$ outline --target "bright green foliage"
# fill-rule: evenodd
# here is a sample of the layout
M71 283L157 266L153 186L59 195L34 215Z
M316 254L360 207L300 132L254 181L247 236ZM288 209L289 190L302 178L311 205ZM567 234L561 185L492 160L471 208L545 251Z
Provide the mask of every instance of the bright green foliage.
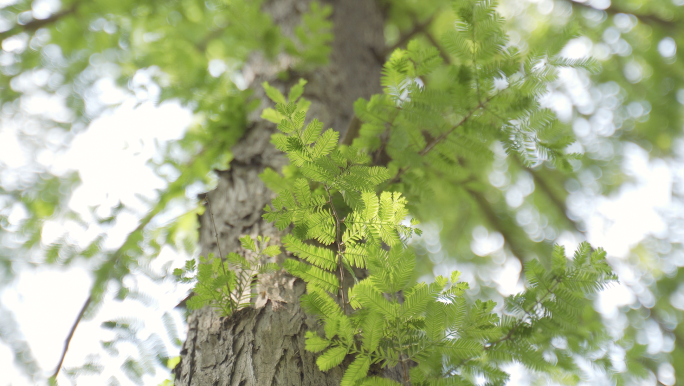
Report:
M591 336L575 336L581 321L580 315L592 306L587 298L616 279L604 259L605 253L601 251L591 252L588 244L582 244L571 262L566 259L562 247L556 247L554 255L555 267L550 273L537 264L531 264L529 280L530 288L521 294L505 299L508 309L502 320L493 310L496 304L492 301L467 304L463 294L468 287L466 283L457 283L458 271L450 279L439 276L430 285L412 282L414 255L401 246L369 256L369 277L359 282L350 292L350 301L356 311L348 315L326 294L310 285L308 294L303 296L302 304L321 319L325 327L324 338L313 332L307 333L307 349L313 352L322 352L317 361L319 368L325 371L340 364L350 354L355 358L345 372L342 385L352 385L365 378L371 366L401 366L406 372L412 361L418 364L410 370L411 385L447 385L473 381L473 374L482 374L493 384L508 378L496 365L514 361L522 363L534 370L551 373L567 371L568 376L578 373L571 357L578 353L586 354L608 341L607 336L595 341ZM550 341L556 337L566 337L571 344L565 350L555 350ZM555 363L545 360L541 354L550 349L564 361ZM368 378L367 383L379 382Z
M305 126L305 113L302 102L296 103L303 85L300 81L290 93L289 103L280 92L265 84L266 91L276 104L276 111L282 118L278 125L281 134L275 134L272 140L277 148L284 151L305 178L297 178L290 188L281 190L270 206L266 206L264 218L275 223L280 231L293 224L293 233L282 240L285 248L301 260L287 259L283 265L289 272L326 291L336 294L340 289L340 282L334 273L340 272L340 278L344 278L344 267L365 268L369 251L377 249L384 245L394 246L412 233L412 229L398 224L409 214L405 207L406 202L400 193L383 192L379 197L375 192L377 186L389 178L386 168L368 166L371 160L355 147L338 147L338 133L331 129L323 131L323 124L315 119ZM323 246L305 244L305 240L314 240ZM336 207L334 200L346 203L343 207ZM333 245L334 249L324 248Z
M187 307L192 310L199 309L209 305L220 311L223 316L227 316L242 308L249 306L254 296L253 290L257 284L256 280L257 274L270 273L280 269L276 263L268 263L263 260L277 256L282 252L277 245L266 246L271 238L258 236L256 242L251 236L243 236L240 240L247 256L243 256L234 252L229 253L224 259L216 257L212 254L205 258L201 256L199 264L193 259L187 261L184 269L175 269L173 273L179 281L184 283L195 282L192 295L187 301Z
M517 361L538 372L577 374L576 365L569 359L577 353L588 354L587 346L595 348L609 340L574 335L581 322L581 314L592 307L587 299L617 279L605 261L605 251L592 252L588 244L582 244L570 262L562 246L555 247L550 271L534 260L527 263L528 290L506 299L507 310L503 317L494 312L495 302L478 300L470 305L463 296L468 284L457 282L460 273L454 272L449 279L438 275L432 284L415 283L415 256L406 244L414 229L400 223L408 214L406 199L397 192L374 192L389 176L385 168L366 166L371 160L355 147L338 146L336 133L330 129L320 135L323 125L315 119L305 126L305 112L292 100L286 100L280 92L265 85L268 94L276 104L276 111L284 117L277 126L281 133L273 135L272 142L287 155L305 178L295 178L265 209L264 216L282 230L293 224L293 232L282 239L285 249L298 258L286 260L283 266L290 273L307 282L307 293L300 298L302 307L323 321L325 336L307 331L306 349L319 354L317 365L323 372L338 366L351 354L354 360L346 367L341 386L381 383L378 378L366 378L371 369L401 366L405 379L415 385L440 385L474 382L474 375L478 373L494 384L504 382L508 376L498 365ZM562 336L573 343L556 354L567 360L555 364L545 360L541 353L552 348L550 340ZM369 276L362 280L344 281L346 275L354 276L353 267L366 268ZM267 183L275 176L266 174ZM297 89L289 95L302 94Z
M321 124L314 119L305 129L303 125L304 115L294 111L294 104L278 104L277 108L286 117L278 127L289 136L274 135L273 140L277 147L286 152L295 165L301 166L301 173L309 179L300 178L295 181L291 190L282 190L269 207L265 207L265 218L276 223L280 230L294 223L293 234L283 240L286 250L311 264L304 264L295 260L287 260L284 267L291 273L330 292L339 291L340 284L331 273L342 266L365 268L368 252L379 248L384 244L391 246L399 243L401 239L410 236L412 229L398 224L409 214L405 207L406 201L399 193L384 192L378 197L374 192L374 187L388 178L385 168L367 166L369 159L354 148L337 148L337 133L330 129L320 136L306 134L311 131L320 132ZM336 210L333 195L338 195L348 206L342 210ZM334 245L335 251L302 242L309 239L313 239L324 246ZM310 184L316 186L312 191ZM315 142L310 138L318 138Z
M405 50L395 50L385 65L381 82L386 94L373 96L370 101L360 100L355 104L355 112L364 122L359 137L353 144L375 154L374 159L380 160L384 152L391 157L390 170L400 170L403 182L413 185L415 190L424 189L418 180L426 168L462 179L464 168L491 156L490 143L501 140L507 152L519 156L527 166L547 160L563 170L570 169L564 149L575 140L564 125L558 125L551 110L540 109L538 99L557 76L556 67L572 67L596 71L599 65L594 59L570 60L559 57L557 50L523 55L515 47L508 47L503 20L495 11L496 2L486 1L454 1L454 10L458 17L455 29L446 32L442 38L442 45L449 63L445 63L437 48L412 41ZM390 140L382 144L387 135Z
M287 51L295 57L299 58L300 62L296 65L301 69L311 69L327 63L329 55L331 50L329 45L334 38L331 32L332 24L328 19L332 11L331 5L321 6L318 2L313 2L310 7L309 12L302 17L302 23L294 29L298 41L288 40L285 42Z

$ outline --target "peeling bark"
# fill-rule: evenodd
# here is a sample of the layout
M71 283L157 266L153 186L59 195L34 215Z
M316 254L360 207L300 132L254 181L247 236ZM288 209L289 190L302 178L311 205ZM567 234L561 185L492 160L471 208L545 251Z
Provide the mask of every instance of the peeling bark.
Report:
M219 316L207 308L193 312L188 321L189 331L181 352L181 360L175 370L176 386L210 385L214 386L299 385L339 385L343 368L336 368L324 373L317 368L314 355L304 349L304 333L319 328L315 319L305 314L299 305L298 298L306 290L303 282L283 272L278 272L261 278L258 283L256 308L244 309L227 318ZM308 115L343 133L353 116L353 101L382 91L379 83L381 66L376 56L384 47L382 12L373 0L339 0L328 2L333 6L334 41L329 65L303 76L308 80L304 96L312 102ZM268 166L278 171L288 161L269 142L275 126L258 118L261 108L251 118L252 124L245 136L233 150L234 158L228 171L220 172L217 189L208 193L223 253L239 250L239 237L246 234L268 236L277 243L281 235L274 226L261 218L263 207L274 197L257 176ZM245 79L251 79L255 96L261 100L262 108L270 105L260 85L264 80L285 91L289 85L277 80L276 75L290 64L288 57L280 57L277 63L269 63L256 55L245 68ZM290 33L299 22L301 12L308 7L309 0L273 0L264 7L286 34ZM200 219L200 241L202 254L219 254L210 217L207 211Z

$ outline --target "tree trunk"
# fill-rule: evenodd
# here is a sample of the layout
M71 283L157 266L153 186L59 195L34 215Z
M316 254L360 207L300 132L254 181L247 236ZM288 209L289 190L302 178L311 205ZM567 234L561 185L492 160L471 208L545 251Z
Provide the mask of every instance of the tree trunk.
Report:
M315 355L305 350L304 335L306 331L320 328L315 319L304 314L297 299L305 292L305 283L282 272L260 278L256 307L242 310L224 319L208 308L193 312L188 321L188 335L181 352L181 360L175 370L175 381L178 386L215 385L255 386L272 385L339 385L343 371L340 367L323 373L315 365ZM333 0L334 43L329 65L303 76L308 80L304 96L312 102L308 116L318 118L326 125L343 132L348 127L353 115L353 101L382 91L379 83L381 64L375 55L384 49L382 12L372 0ZM219 172L218 188L208 194L223 254L239 250L239 237L246 234L269 236L278 243L281 235L273 226L262 219L262 209L273 197L273 193L266 188L258 176L266 166L278 171L287 161L269 142L275 126L259 119L260 109L253 115L251 127L233 151L234 158L228 171ZM269 105L260 84L265 80L285 91L288 85L275 79L279 71L287 70L288 58L283 56L275 63L269 63L256 55L244 69L246 78L253 78L254 95L262 100L262 108ZM308 0L273 0L263 7L287 35L299 22L301 13L308 8ZM211 217L208 209L200 219L200 242L203 256L209 253L218 254Z

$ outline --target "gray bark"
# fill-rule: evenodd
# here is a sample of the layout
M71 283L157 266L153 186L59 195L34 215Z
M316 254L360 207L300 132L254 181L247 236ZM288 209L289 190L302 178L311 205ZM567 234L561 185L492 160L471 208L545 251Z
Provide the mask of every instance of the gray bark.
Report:
M343 371L340 367L323 373L315 365L315 355L305 350L304 335L306 331L319 328L315 319L305 314L298 304L298 297L305 292L305 283L282 272L261 277L258 285L256 307L242 310L224 319L207 308L193 312L188 321L188 335L181 352L181 360L175 370L176 386L219 385L249 386L254 385L339 385ZM335 39L329 65L304 76L309 80L304 96L313 102L307 116L316 118L342 132L347 128L353 116L353 101L382 91L379 82L381 66L375 54L384 48L382 13L372 0L332 0ZM269 236L277 243L281 235L273 226L262 219L262 208L274 197L257 176L268 166L278 171L287 161L269 142L275 126L259 119L260 108L252 119L253 123L245 136L233 150L234 158L228 171L220 172L217 189L208 193L223 253L239 251L239 237L247 234ZM277 63L268 63L257 56L244 69L246 78L251 78L255 94L262 102L262 108L269 105L260 84L264 79L286 91L288 85L276 80L276 73L286 69L289 62L288 57L280 57ZM287 34L299 23L301 11L307 8L309 0L275 0L264 7ZM207 210L200 220L200 239L202 254L218 253L211 219Z

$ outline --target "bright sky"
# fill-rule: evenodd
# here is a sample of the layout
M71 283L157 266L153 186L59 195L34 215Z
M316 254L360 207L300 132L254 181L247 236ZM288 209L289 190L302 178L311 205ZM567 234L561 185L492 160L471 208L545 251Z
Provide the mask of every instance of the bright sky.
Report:
M150 103L144 103L136 108L136 100L131 99L113 111L94 121L84 133L75 138L69 152L53 160L56 170L78 170L83 183L74 193L69 206L89 219L89 207L100 205L107 209L120 202L144 213L147 207L137 196L154 197L154 190L166 185L146 163L158 152L154 141L162 143L180 138L192 120L191 113L176 103L165 103L157 107ZM38 362L45 371L51 373L57 364L67 335L87 296L92 280L89 273L82 267L73 267L67 270L41 269L23 271L12 287L2 292L0 301L15 312L16 319L27 339ZM134 285L161 302L154 307L146 307L138 302L106 302L94 319L80 324L72 341L65 362L65 367L73 367L83 364L89 354L102 352L99 341L106 338L106 331L98 327L104 321L127 316L139 318L145 326L140 335L144 337L154 331L165 331L160 319L165 311L169 311L184 297L186 288L178 290L171 284L161 286L151 283L140 275ZM53 223L46 226L43 235L47 242L57 239L66 230L73 239L85 245L101 232L95 225L85 229L74 225L65 230L62 224ZM136 227L139 216L126 213L108 234L106 245L113 247L120 245L127 234ZM0 374L0 385L30 385L15 367L3 365ZM86 384L104 384L118 367L108 363L107 370L94 379L80 378ZM164 262L174 259L180 264L184 256L178 257L167 247L154 264L160 267ZM1 159L21 159L18 146L8 146L0 155ZM12 356L8 346L0 344L0 363L7 364L12 363ZM153 379L146 379L146 384L156 385L164 379L165 374L159 374ZM174 315L181 335L185 333L180 315ZM59 384L71 384L61 374ZM117 378L125 384L127 380L119 371ZM168 347L173 347L162 333ZM136 356L131 346L127 348Z

